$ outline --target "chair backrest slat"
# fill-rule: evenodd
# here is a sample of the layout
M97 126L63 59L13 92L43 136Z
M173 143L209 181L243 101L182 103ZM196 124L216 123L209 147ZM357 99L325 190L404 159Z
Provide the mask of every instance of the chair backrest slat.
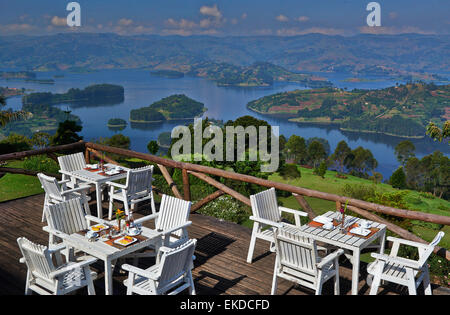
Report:
M159 274L160 277L158 287L162 288L178 278L189 271L190 266L192 266L192 257L193 257L196 244L196 240L189 240L182 245L174 249L169 252L164 253L161 259Z
M156 229L165 231L163 230L171 229L184 224L188 222L189 214L190 214L191 202L183 200L167 195L163 195L159 212L159 215L156 224ZM178 230L172 234L174 234L181 237L183 232L182 230Z
M318 261L317 247L314 240L302 235L292 233L282 228L281 228L275 236L275 240L276 244L279 267L287 267L301 270L311 274L315 274L317 270L316 264Z
M52 261L51 256L49 252L47 247L33 243L27 239L22 237L17 240L19 247L24 258L27 266L29 270L34 276L38 276L50 282L53 282L50 277L50 273L56 269Z
M56 178L47 176L41 173L40 172L37 176L41 183L42 187L47 195L52 199L58 200L60 201L64 200L60 190L60 186L57 181Z
M86 167L86 164L83 153L80 152L75 154L63 156L58 157L58 160L60 167L61 170L70 172L78 170L80 170Z
M141 168L129 170L127 176L127 195L133 195L137 193L150 193L152 189L152 184L153 166L149 166Z
M253 215L256 217L275 222L281 222L281 217L278 206L275 188L270 189L262 192L251 196L250 198L251 202L252 210Z
M438 245L445 234L444 232L440 231L435 237L432 242L430 242L428 246L425 250L420 256L419 263L419 265L421 265L425 264L429 257L433 252L436 245L437 246Z
M47 220L51 228L69 235L78 232L88 229L87 219L86 221L84 210L80 198L75 198L67 201L48 206L47 213Z

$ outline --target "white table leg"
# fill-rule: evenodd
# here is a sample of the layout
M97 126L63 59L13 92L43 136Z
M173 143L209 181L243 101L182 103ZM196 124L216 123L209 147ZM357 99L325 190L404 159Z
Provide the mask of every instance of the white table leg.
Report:
M108 259L106 259L104 269L105 267L105 295L112 295L113 293L113 286L112 281L113 281L112 277L113 271L111 261Z
M97 210L98 218L103 219L102 199L101 193L102 195L101 186L99 183L96 183L96 194Z
M358 295L359 276L360 258L360 250L359 248L353 250L352 265L353 263L352 274L352 295Z

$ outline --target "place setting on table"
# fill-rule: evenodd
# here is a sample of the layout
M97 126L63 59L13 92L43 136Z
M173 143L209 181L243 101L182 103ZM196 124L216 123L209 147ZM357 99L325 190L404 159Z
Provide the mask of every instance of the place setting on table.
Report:
M91 242L101 241L108 245L112 246L119 249L123 249L130 245L147 240L147 238L141 235L142 233L142 226L139 224L135 224L131 214L129 215L122 227L119 219L118 221L118 225L114 225L106 223L102 223L91 226L86 230L79 232L79 234L84 236Z
M98 175L105 176L113 176L123 174L128 172L122 167L117 165L107 164L105 165L101 163L99 164L87 164L84 170L86 170L93 173L97 173Z
M369 238L379 231L380 229L373 226L373 222L345 215L345 209L342 209L338 211L337 210L336 215L330 216L323 215L315 217L308 225L311 227L315 227L330 231L335 229L339 229L340 233L351 236L355 236L365 238Z

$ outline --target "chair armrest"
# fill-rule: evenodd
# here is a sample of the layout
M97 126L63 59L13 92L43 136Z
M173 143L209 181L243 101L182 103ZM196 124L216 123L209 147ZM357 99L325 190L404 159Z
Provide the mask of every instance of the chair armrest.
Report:
M50 234L52 234L62 239L65 239L69 237L69 235L60 231L55 230L48 226L46 226L42 228L44 231Z
M113 221L110 221L98 218L94 216L89 215L85 215L85 219L88 221L91 221L98 224L104 224L110 226L114 226L114 225Z
M250 216L249 219L259 223L271 226L273 226L278 228L282 228L284 224L260 218L254 217L255 216Z
M80 269L90 265L98 260L95 258L89 258L91 259L84 260L80 262L66 266L55 271L50 273L49 276L53 279L66 273L78 268L80 268Z
M340 249L328 255L321 260L321 262L317 264L317 268L320 269L324 267L327 264L331 262L337 258L344 253L344 250L342 249Z
M417 270L421 268L422 266L416 261L400 257L394 257L383 254L372 253L371 256L376 259L384 261L388 263L393 263L403 265L403 266L412 268Z
M425 249L428 248L428 245L426 244L415 242L398 238L392 237L388 236L390 237L387 237L387 240L392 242L394 243L398 243L404 245L412 246L417 248L421 248Z
M284 207L280 207L282 206L278 207L281 212L292 213L290 214L299 215L304 217L308 217L308 214L305 212L288 208Z
M145 270L139 268L128 264L125 264L121 266L122 269L129 272L129 273L133 273L140 276L156 281L159 280L159 276L155 277L155 274L150 273Z
M133 222L136 224L141 224L141 223L149 221L155 219L159 216L159 213L157 213L155 214L150 215L140 218L141 219L137 219Z
M26 261L24 257L21 257L19 260L19 262L23 264L27 262Z
M72 193L81 191L90 189L92 187L88 186L79 186L79 187L68 190L62 191L61 194L63 195L70 194Z
M165 230L161 232L164 236L172 234L174 232L187 227L191 225L192 223L193 222L189 221L184 224L167 230Z
M106 185L113 186L117 188L123 189L127 189L129 187L126 185L120 184L115 182L109 181L105 183Z
M69 176L72 176L72 173L68 171L60 170L59 169L59 173Z
M59 244L61 245L55 245L51 246L48 250L49 253L53 254L61 251L67 248L66 247L64 244Z
M64 180L58 181L59 186L60 185L65 184L71 182L71 180L69 179Z

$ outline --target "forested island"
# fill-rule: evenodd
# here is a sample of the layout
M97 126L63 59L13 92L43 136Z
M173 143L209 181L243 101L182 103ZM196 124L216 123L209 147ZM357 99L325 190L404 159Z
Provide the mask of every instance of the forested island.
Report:
M125 127L127 126L127 122L123 119L117 118L112 118L108 120L107 126L113 128L118 128Z
M149 106L130 111L130 121L134 123L143 123L162 122L167 120L190 119L200 116L207 110L204 106L204 104L194 100L184 95L172 95L154 103Z
M228 63L207 61L190 64L175 66L179 71L171 70L161 70L153 72L161 75L178 74L183 74L189 76L200 77L208 79L216 82L218 86L228 87L267 87L271 86L276 82L292 82L299 83L312 88L327 87L333 85L325 79L308 74L297 73L289 71L282 67L266 62L256 62L249 66L240 66Z
M425 128L431 120L440 125L449 117L447 113L450 109L450 85L439 85L423 83L410 83L377 90L363 90L357 89L350 91L334 88L327 88L307 90L299 90L271 95L248 103L248 108L259 113L273 115L287 115L290 121L301 123L315 123L338 124L342 130L385 134L404 137L420 138L425 135Z
M68 89L68 92L61 94L54 94L49 92L33 93L23 96L23 105L48 105L66 103L76 104L81 103L86 105L107 104L111 102L119 103L124 101L124 89L122 86L107 84L100 84L98 85L91 85L82 90L75 88Z

